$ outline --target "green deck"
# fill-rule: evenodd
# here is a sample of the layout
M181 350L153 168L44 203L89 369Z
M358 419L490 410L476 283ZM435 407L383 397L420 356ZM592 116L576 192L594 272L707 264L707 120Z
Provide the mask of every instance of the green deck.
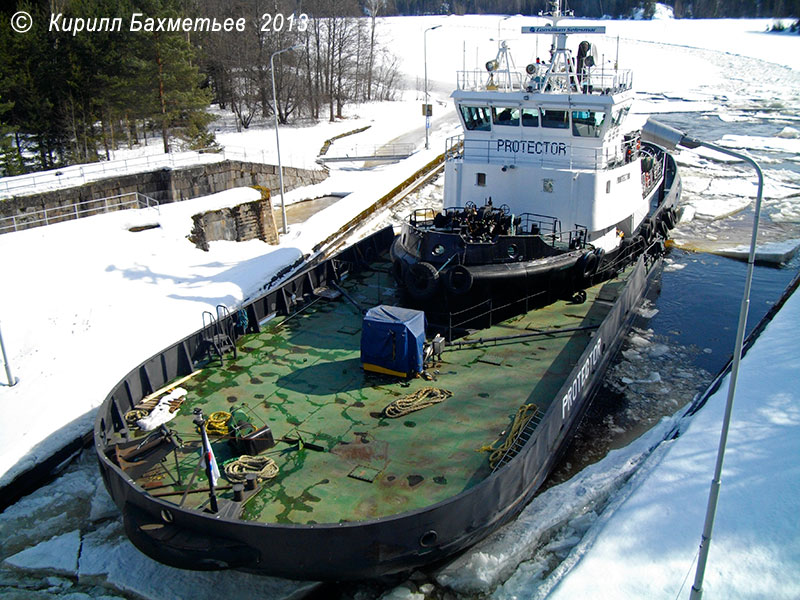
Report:
M406 380L364 372L359 364L361 315L353 305L341 297L335 300L321 299L290 318L276 318L264 325L261 332L239 339L237 360L229 353L222 368L217 360L181 386L190 392L178 415L167 425L178 433L186 445L177 455L183 485L196 473L192 489L208 486L204 471L198 468L200 440L192 419L192 409L202 407L205 416L245 404L255 427L268 424L276 438L299 438L324 450L280 442L266 453L276 461L281 472L246 503L243 519L274 523L331 523L366 520L425 507L470 488L489 474L488 453L478 449L500 441L521 404L533 402L544 412L587 344L591 331L539 336L521 342L445 351L441 364L433 369L437 381ZM579 305L562 302L505 321L479 333L483 338L539 331L600 325L612 303L595 300L599 294L612 299L621 282L614 280L588 290L588 302ZM396 303L393 280L384 271L371 271L349 278L343 286L363 307ZM396 419L381 416L388 403L426 386L448 389L454 394L444 402ZM137 482L168 502L180 503L184 486L174 485L176 462L171 453ZM226 439L210 437L219 465L235 455ZM206 493L188 493L183 505L196 508L209 501ZM217 492L221 499L233 496L229 488Z

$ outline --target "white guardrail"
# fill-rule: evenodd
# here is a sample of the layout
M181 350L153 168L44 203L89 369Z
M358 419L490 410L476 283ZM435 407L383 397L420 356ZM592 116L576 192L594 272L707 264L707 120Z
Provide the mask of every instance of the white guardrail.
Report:
M119 210L145 208L153 208L160 210L158 201L138 192L129 193L105 198L87 200L77 203L6 217L0 217L0 234L13 232L52 224Z
M277 154L272 150L241 147L226 147L203 149L195 151L158 154L120 160L104 161L9 177L0 178L0 199L20 195L20 196L82 185L88 182L110 177L159 169L184 167L228 160L269 164L277 164ZM295 156L291 153L282 154L283 166L316 169L320 168L313 160L317 157Z

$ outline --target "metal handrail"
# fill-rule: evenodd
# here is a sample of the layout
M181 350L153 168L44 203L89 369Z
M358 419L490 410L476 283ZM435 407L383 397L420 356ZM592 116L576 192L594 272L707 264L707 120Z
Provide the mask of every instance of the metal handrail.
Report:
M275 156L263 149L230 146L222 148L215 147L183 152L170 153L76 165L21 175L0 178L0 198L37 193L45 189L60 189L77 186L106 177L117 176L123 173L135 173L164 168L188 167L200 164L230 160L267 164L273 164ZM296 155L289 154L288 161L289 166L314 169L318 167L312 158L303 152Z
M5 217L0 217L0 234L18 231L96 215L118 210L149 208L154 208L160 213L160 205L158 201L137 191L98 199L85 200L77 203ZM133 198L123 202L122 198Z
M446 161L467 160L471 162L481 162L504 165L526 165L558 168L567 165L571 168L579 168L596 170L614 169L625 162L628 146L631 146L635 155L635 143L631 143L612 154L608 148L600 148L596 146L583 146L575 143L582 138L565 139L562 147L558 147L555 154L547 154L544 150L544 146L537 146L537 140L507 140L515 145L508 150L497 151L498 140L488 139L463 139L461 135L448 138L446 145ZM528 149L541 153L529 153ZM504 145L506 140L500 140Z

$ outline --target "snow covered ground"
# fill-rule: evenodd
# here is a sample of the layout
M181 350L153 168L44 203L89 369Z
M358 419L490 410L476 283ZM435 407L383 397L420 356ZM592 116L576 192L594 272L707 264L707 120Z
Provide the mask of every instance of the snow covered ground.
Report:
M439 23L442 27L428 33L428 71L435 104L431 148L397 164L365 169L340 163L324 183L287 193L287 203L338 192L349 195L284 236L280 244L213 242L208 254L194 248L186 239L194 212L253 199L253 190L237 190L152 210L113 214L0 236L4 281L0 302L0 321L16 386L0 385L0 403L11 417L0 421L0 485L92 426L93 413L108 391L130 368L201 325L201 313L221 302L233 308L347 219L443 150L445 137L456 133L453 111L446 102L458 68L478 68L495 55L497 34L508 40L519 66L545 52L549 43L518 34L520 26L537 23L534 18L473 16L382 19L383 36L401 58L408 89L402 102L356 106L347 120L333 124L280 128L282 150L299 166L315 157L325 138L369 124L370 130L335 142L332 153L354 144L385 144L403 135L421 148L425 123L420 115L423 30ZM718 433L719 393L694 419L669 418L636 442L539 496L523 517L435 576L436 593L492 594L496 597L676 597L696 552ZM800 135L800 57L795 36L765 34L769 20L682 21L663 20L651 22L603 21L608 33L599 39L608 61L615 58L618 35L620 66L634 68L639 101L634 115L642 121L655 111L697 137L751 150L767 169L764 240L791 251L800 235ZM797 359L789 349L796 334L800 301L795 295L744 362L707 581L708 597L797 597L800 562L798 520L798 430ZM30 590L42 591L42 572L49 578L50 597L64 597L75 591L95 597L116 592L150 598L202 597L210 579L205 574L178 574L141 557L126 541L90 458L54 483L0 514L0 588L23 599ZM747 215L754 193L753 176L741 165L714 163L705 154L684 151L678 156L685 182L684 219L674 236L684 247L735 246L748 240ZM269 159L274 151L274 129L218 133L220 143ZM285 597L306 588L282 581L247 579L263 597ZM429 588L411 585L391 591L392 598L422 598ZM161 227L133 234L128 227L151 222ZM660 443L675 428L683 433L677 440Z

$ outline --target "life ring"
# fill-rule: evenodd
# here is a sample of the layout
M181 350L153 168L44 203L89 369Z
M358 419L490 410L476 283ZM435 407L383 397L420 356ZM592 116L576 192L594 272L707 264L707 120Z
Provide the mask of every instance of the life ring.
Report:
M582 255L576 262L575 270L580 280L584 280L590 278L596 271L599 263L597 255L593 252L589 252Z
M446 272L444 280L444 284L447 289L454 294L461 295L468 293L471 289L474 282L474 277L468 268L462 265L456 265Z
M431 264L427 262L419 262L411 265L406 271L404 278L405 285L411 295L419 299L427 299L433 295L438 285L439 274L436 268Z

